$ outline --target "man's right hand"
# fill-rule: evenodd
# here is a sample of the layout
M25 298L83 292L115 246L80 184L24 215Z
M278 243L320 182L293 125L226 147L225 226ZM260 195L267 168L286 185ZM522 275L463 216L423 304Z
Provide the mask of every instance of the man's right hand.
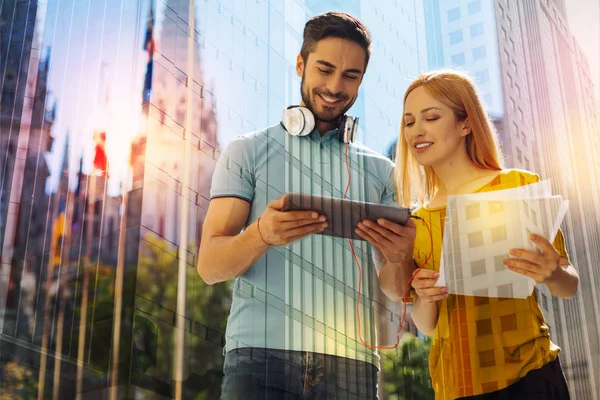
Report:
M284 207L288 197L285 194L283 197L268 204L260 219L259 232L263 240L270 246L277 246L284 245L308 235L321 232L328 226L325 215L320 215L315 211L281 211Z

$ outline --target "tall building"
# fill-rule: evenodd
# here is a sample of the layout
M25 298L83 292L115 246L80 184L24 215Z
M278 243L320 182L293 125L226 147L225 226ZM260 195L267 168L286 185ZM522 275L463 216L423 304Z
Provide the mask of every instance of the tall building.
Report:
M0 293L7 293L14 249L12 245L17 229L17 217L25 170L25 160L32 128L33 108L40 56L40 49L34 38L34 29L37 12L37 2L25 3L14 1L7 1L0 4L0 17L3 21L14 20L14 24L3 24L0 39L0 53L4 55L0 60L0 74L2 81L0 88L0 232ZM6 309L6 298L0 297L0 331L3 325L3 315ZM38 134L41 127L40 121L36 121Z
M491 116L495 118L501 118L504 111L502 94L497 31L491 27L495 26L493 3L488 1L475 0L467 3L455 0L448 1L429 0L425 2L428 65L429 70L449 67L461 70L468 70L476 82L479 90Z
M600 394L600 317L596 311L600 309L600 273L596 267L600 259L600 251L596 244L600 239L600 228L592 215L596 215L600 210L598 192L600 185L597 156L600 140L598 136L599 128L588 62L568 28L563 1L517 2L515 6L521 29L525 59L525 70L529 79L530 116L533 123L534 141L532 149L539 173L552 179L553 190L564 195L570 202L563 229L568 240L569 256L581 276L578 294L570 302L552 298L553 328L560 338L559 343L564 350L565 370L574 397L582 399L597 398Z
M566 21L567 17L567 14L565 0L551 0L550 2L556 10L558 12L562 15L563 20Z
M141 0L122 9L119 4L93 3L92 10L110 16L104 20L86 21L87 9L55 1L43 3L6 1L2 3L1 53L9 55L0 60L2 87L1 131L2 157L2 196L1 215L2 263L0 267L0 397L57 399L109 395L172 398L175 391L173 363L179 246L186 246L188 271L185 335L183 399L203 392L209 398L218 397L222 364L220 327L228 310L228 288L205 289L196 272L195 261L214 163L219 153L214 96L203 79L198 41L194 46L193 69L187 64L189 11L183 2L169 1L161 11L160 35L147 28L157 10L156 2ZM181 213L185 142L192 148L190 169L189 216ZM118 107L129 106L122 98L143 90L140 125L130 123L137 115L122 116ZM128 137L134 137L124 181L116 169L123 147L129 153ZM104 87L106 64L116 80L129 82L112 92ZM161 48L138 48L148 30ZM74 62L68 46L82 46L80 64ZM79 109L73 98L94 98L90 107ZM188 225L188 242L180 244L180 225ZM190 127L185 120L188 100L193 103ZM117 195L110 193L110 186L120 188ZM47 185L53 172L57 183ZM69 85L62 84L71 73ZM55 102L46 99L51 92Z
M398 138L402 113L404 92L412 80L421 73L427 70L427 60L424 13L422 1L397 1L380 3L361 1L359 15L370 31L373 39L372 60L363 81L364 105L364 134L362 138L363 143L373 149L384 154L389 145Z
M599 238L598 226L592 215L600 211L598 169L598 160L593 156L598 149L598 120L594 105L589 64L567 26L564 0L549 0L520 2L512 0L474 0L469 2L428 0L425 4L426 13L432 17L427 24L428 59L430 69L447 67L463 69L473 77L499 132L506 166L532 170L551 180L553 192L561 194L571 202L562 228L567 238L570 257L581 277L579 291L572 300L562 300L552 297L545 286L539 284L537 291L539 302L551 331L551 337L562 349L561 358L573 398L586 399L598 398L598 383L600 346L598 340L600 329L597 313L586 310L597 310L600 304L597 291L599 280L596 266L600 260L598 249L593 245Z

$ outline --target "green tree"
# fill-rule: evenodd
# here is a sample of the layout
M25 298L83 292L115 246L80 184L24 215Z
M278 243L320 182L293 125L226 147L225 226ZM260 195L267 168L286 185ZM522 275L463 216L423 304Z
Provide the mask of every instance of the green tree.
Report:
M383 391L385 400L407 400L412 399L416 400L433 399L434 393L431 384L428 363L429 352L431 343L431 336L423 339L407 334L397 349L393 351L382 353Z
M21 363L18 358L12 360L7 362L4 366L0 368L0 399L7 400L24 400L34 398L37 396L37 376L31 368Z
M175 323L177 304L178 278L178 266L177 249L161 238L154 235L147 235L141 243L137 269L136 294L150 301L136 302L136 313L134 325L134 356L132 368L132 383L139 384L152 377L172 384L173 361L176 331ZM187 269L186 306L185 354L189 357L185 367L190 373L188 382L184 382L184 388L189 388L184 393L184 398L205 399L214 399L219 397L222 374L224 336L225 328L230 309L231 293L230 285L226 283L208 286L200 278L194 266L189 265ZM188 256L196 252L192 250L197 245L193 244L188 247ZM194 260L188 259L191 264Z

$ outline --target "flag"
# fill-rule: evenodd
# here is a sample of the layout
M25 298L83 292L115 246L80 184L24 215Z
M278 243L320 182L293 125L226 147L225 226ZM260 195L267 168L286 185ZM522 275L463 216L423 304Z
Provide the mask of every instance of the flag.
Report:
M106 142L106 132L102 131L94 134L95 145L94 154L93 164L95 172L101 172L102 177L107 175L107 159L105 146Z
M65 207L62 202L59 207L59 212L56 218L53 222L51 244L53 251L54 249L53 262L55 266L60 264L64 238L65 230Z
M75 192L75 198L79 198L81 192L81 188L83 176L83 157L80 157L79 168L77 178L77 186Z
M151 88L152 84L153 66L153 56L155 49L155 43L153 35L153 27L154 23L152 2L148 18L147 25L146 33L144 43L144 49L148 54L148 59L144 81L143 90L143 95L142 104L147 105L150 101Z

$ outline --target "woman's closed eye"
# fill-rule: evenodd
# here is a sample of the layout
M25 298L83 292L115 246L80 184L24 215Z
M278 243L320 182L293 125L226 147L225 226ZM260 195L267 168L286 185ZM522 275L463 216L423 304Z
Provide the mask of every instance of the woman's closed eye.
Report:
M428 122L433 122L439 119L439 117L435 116L437 117L429 117L424 120ZM416 122L412 121L409 121L405 122L405 127L411 127Z

